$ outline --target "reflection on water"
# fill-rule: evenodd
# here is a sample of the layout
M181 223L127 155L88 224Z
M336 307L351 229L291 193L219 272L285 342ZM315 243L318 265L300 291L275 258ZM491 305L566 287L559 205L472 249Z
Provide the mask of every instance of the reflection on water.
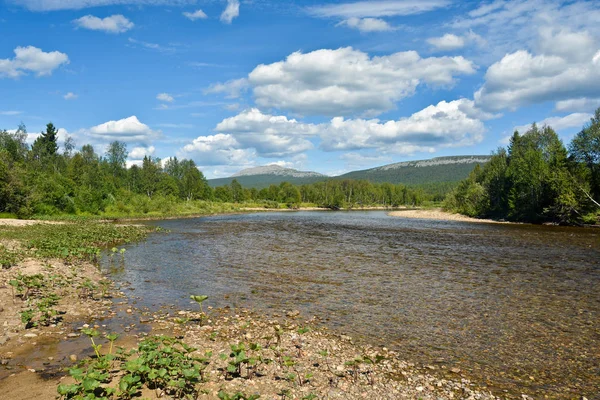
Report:
M224 216L156 222L172 233L153 235L145 243L128 247L125 270L115 275L116 279L131 282L142 306L157 307L168 303L189 308L189 294L208 294L213 305L224 306L232 302L269 312L298 308L305 315L318 315L330 326L370 342L402 350L406 359L425 365L456 366L496 392L525 393L558 397L594 396L600 392L600 230L520 225L494 225L390 218L383 212L299 212Z

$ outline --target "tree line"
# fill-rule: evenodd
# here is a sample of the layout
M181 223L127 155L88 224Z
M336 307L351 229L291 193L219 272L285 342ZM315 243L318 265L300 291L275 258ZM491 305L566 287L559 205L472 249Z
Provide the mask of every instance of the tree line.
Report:
M524 133L514 132L507 147L499 149L493 153L490 161L482 167L477 166L465 180L461 181L457 187L447 195L443 206L448 210L475 217L502 219L522 222L571 224L596 223L600 209L600 107L591 119L566 147L553 129L549 126L538 127L535 123Z
M61 149L58 144L58 131L52 123L48 123L45 130L41 132L30 147L27 143L27 129L22 123L15 132L0 130L0 212L24 218L36 215L58 215L67 214L90 215L128 215L152 212L176 214L181 205L188 207L202 207L201 202L241 203L248 202L260 202L267 206L278 206L281 202L290 207L297 207L302 202L335 209L345 207L380 205L391 206L406 204L419 205L427 197L423 191L389 183L375 184L365 181L344 180L323 182L307 185L296 186L286 182L260 190L244 188L235 179L231 184L212 189L206 179L193 160L172 158L162 161L158 158L145 156L140 165L127 166L128 151L125 143L116 141L109 144L104 154L98 154L92 145L84 145L77 152L72 138L66 138Z

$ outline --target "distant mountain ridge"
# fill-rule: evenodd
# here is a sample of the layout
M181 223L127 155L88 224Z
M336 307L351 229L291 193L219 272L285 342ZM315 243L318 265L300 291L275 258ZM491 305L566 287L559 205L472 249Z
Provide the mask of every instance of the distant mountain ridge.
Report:
M432 159L400 162L362 170L354 171L338 176L332 177L312 171L300 171L275 165L262 166L245 169L228 178L208 179L209 186L216 187L230 184L234 178L244 187L261 189L273 184L277 185L285 181L297 185L308 184L333 179L345 179L366 180L376 183L388 182L395 184L401 183L407 185L425 185L441 183L454 183L466 178L477 164L484 164L490 160L491 156L477 155L469 155L465 156L457 156L437 157Z
M267 165L252 168L248 168L240 171L231 177L234 178L245 176L262 175L269 175L269 174L281 176L288 176L296 178L319 177L328 178L328 176L326 175L311 171L301 171L290 168L282 167L278 165Z
M436 183L448 183L457 182L467 177L477 164L481 165L486 163L490 160L491 156L478 155L471 155L467 156L454 156L438 157L426 160L421 160L401 162L382 166L364 170L350 172L337 177L335 179L362 179L377 183L389 182L395 184L401 183L407 185L426 185Z

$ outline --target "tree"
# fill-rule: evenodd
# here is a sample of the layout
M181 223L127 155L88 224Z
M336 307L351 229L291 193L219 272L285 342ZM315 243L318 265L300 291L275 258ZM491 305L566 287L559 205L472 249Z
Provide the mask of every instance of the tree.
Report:
M161 168L160 167L160 159L153 159L149 156L145 156L142 163L142 167L140 176L141 180L141 186L143 190L150 199L157 189L160 179Z
M127 147L125 143L118 141L114 141L110 143L106 152L106 156L110 171L114 178L118 178L123 177L125 171L126 165L126 161L128 156Z
M41 132L40 136L35 140L32 146L32 152L34 153L34 157L38 159L42 159L46 157L50 157L54 156L57 152L58 148L57 139L58 132L52 122L51 122L46 125L46 131Z
M584 170L587 175L590 187L590 195L596 202L600 202L600 107L595 112L595 113L589 124L582 129L574 138L570 144L569 149L571 157L574 161L582 164L585 168Z
M236 180L238 179L233 179L230 185L231 193L232 198L233 202L240 202L244 200L243 191L241 184Z
M192 160L182 160L179 164L183 197L188 201L196 199L206 199L210 198L210 193L211 191L205 178L201 171L199 171L194 161Z
M21 123L15 133L10 133L5 130L0 130L0 149L5 150L10 156L12 162L19 161L23 161L27 152L28 148L26 141L27 137L27 131L25 125Z

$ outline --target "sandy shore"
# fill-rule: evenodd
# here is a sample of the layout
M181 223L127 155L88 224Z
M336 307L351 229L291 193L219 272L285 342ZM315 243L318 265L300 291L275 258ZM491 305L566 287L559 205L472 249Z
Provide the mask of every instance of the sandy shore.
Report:
M401 210L388 212L388 215L395 217L422 219L428 219L448 221L470 222L479 223L509 223L487 219L481 219L473 218L458 214L447 212L440 209L413 209L411 210Z
M25 226L44 223L47 224L59 224L63 222L57 221L50 221L32 220L10 219L0 219L0 226Z

